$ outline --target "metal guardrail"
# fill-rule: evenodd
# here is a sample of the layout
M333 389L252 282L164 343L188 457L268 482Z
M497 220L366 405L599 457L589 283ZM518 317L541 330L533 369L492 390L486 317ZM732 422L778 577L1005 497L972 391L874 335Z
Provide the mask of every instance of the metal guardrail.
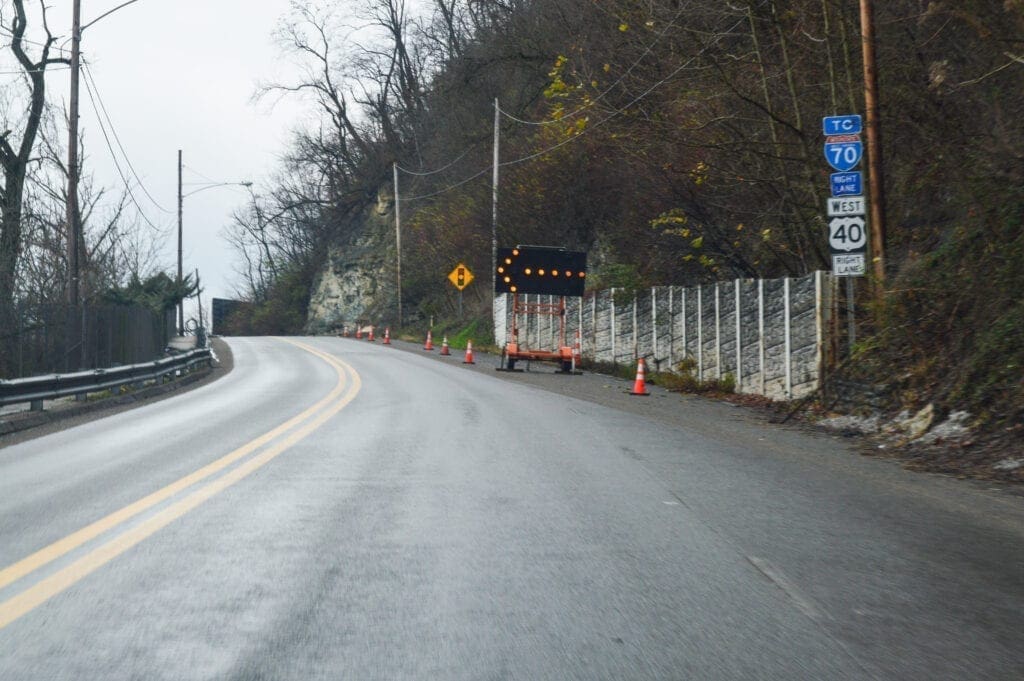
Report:
M203 348L145 363L64 374L54 374L9 380L0 380L0 406L30 402L40 409L42 400L85 394L160 378L174 372L191 368L204 362L208 365L213 361L210 348Z

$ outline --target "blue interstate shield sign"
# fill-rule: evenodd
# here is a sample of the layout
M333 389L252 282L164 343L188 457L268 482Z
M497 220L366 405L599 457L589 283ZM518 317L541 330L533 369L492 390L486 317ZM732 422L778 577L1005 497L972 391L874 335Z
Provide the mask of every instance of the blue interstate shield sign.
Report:
M861 141L852 142L837 142L825 143L824 148L824 154L829 164L836 170L842 172L850 171L858 165L861 159L863 151L863 145Z
M830 175L831 183L831 195L834 197L851 196L859 196L863 194L862 172L858 171L848 172L834 173Z

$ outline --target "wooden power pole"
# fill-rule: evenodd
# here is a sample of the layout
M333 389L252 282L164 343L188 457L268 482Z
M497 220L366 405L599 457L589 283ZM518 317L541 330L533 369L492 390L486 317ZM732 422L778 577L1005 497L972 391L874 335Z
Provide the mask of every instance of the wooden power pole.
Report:
M182 291L183 275L183 205L182 182L182 150L179 149L177 159L178 198L177 213L177 278L176 282L179 293ZM184 327L183 298L178 302L178 335L184 335Z
M394 207L396 238L396 268L397 290L397 315L398 327L401 328L403 323L402 298L402 284L401 261L402 250L401 241L401 228L399 194L399 179L397 162L393 162L393 171Z
M79 258L80 224L78 197L79 171L78 148L79 100L80 44L81 35L80 0L74 0L73 5L70 76L68 167L66 216L67 224L67 234L66 255L68 264L67 303L73 307L80 303L80 262Z
M868 174L870 209L872 235L870 246L876 290L879 296L884 289L885 281L885 246L886 238L883 160L878 103L879 97L875 44L873 10L872 0L860 0L860 7L865 90L866 138L868 157Z

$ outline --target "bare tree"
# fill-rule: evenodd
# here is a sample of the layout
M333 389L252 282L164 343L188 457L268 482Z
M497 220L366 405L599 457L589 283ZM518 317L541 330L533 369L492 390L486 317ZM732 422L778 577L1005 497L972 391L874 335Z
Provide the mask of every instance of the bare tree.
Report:
M0 6L0 28L10 35L10 50L25 75L24 82L27 88L27 101L20 120L15 123L14 128L0 131L0 170L3 174L3 185L0 191L0 325L13 308L17 265L23 246L23 208L26 180L32 160L32 154L45 109L45 72L49 66L60 63L67 63L65 59L50 56L55 39L47 25L47 8L44 1L40 0L41 20L45 38L38 46L39 54L35 57L29 54L29 41L26 37L28 21L24 0L11 0L13 15L8 19L2 15L12 8Z

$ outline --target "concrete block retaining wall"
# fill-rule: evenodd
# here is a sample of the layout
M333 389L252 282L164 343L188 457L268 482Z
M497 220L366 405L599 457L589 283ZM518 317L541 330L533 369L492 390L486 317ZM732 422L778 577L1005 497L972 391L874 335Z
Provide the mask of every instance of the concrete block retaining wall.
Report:
M764 395L774 399L796 399L818 389L824 355L825 331L828 327L830 275L820 271L804 277L769 280L737 280L693 287L656 287L635 292L612 289L589 293L584 298L566 298L566 336L569 346L579 329L583 356L591 361L631 364L642 355L654 371L676 370L684 359L693 363L693 373L703 381L731 376L738 392ZM548 350L558 346L559 320L552 316L519 315L520 343L528 348ZM512 296L503 294L495 299L495 338L501 344L512 328ZM522 295L523 302L557 304L557 296Z

